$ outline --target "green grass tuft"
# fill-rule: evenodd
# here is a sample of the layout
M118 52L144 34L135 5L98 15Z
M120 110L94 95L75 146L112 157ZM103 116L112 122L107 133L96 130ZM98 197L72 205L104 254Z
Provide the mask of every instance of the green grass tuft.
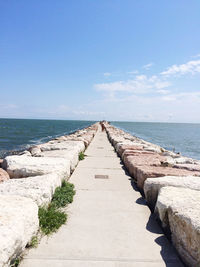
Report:
M64 180L63 179L61 187L56 188L51 203L47 206L49 207L40 207L38 212L40 228L43 233L47 235L57 231L61 225L65 223L67 219L67 214L63 211L62 211L58 209L64 207L68 204L73 202L73 197L75 194L74 185Z
M21 257L16 257L18 258L13 259L10 264L10 267L18 267L21 261Z
M55 207L50 205L51 206L45 207L40 207L38 212L40 228L44 234L48 235L53 232L55 232L59 229L61 225L65 223L67 219L67 215L63 212L58 210L57 211Z
M38 246L38 237L37 236L33 236L32 238L29 246L35 248Z
M56 188L56 189L53 196L51 206L57 208L64 207L68 204L73 202L73 197L75 194L74 185L64 180L63 179L61 187Z
M85 156L83 152L80 152L79 155L79 160L84 160Z

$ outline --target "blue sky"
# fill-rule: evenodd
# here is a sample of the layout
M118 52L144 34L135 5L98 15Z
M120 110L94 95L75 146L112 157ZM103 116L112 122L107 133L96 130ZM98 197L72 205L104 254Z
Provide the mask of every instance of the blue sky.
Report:
M195 122L200 122L200 0L170 0L166 1L154 0L61 0L33 0L0 0L0 117L28 118L116 120L138 121Z

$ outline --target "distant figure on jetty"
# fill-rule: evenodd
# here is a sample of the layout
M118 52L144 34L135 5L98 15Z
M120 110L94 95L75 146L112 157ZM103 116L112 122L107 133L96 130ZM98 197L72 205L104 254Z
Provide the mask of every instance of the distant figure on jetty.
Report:
M104 121L101 121L100 124L103 132L105 129Z

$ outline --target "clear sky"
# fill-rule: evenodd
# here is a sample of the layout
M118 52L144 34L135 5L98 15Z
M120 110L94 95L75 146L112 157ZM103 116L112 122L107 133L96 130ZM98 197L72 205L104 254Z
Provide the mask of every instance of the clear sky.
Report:
M200 0L67 0L0 0L0 117L21 118L78 119L142 121L191 122L200 122Z

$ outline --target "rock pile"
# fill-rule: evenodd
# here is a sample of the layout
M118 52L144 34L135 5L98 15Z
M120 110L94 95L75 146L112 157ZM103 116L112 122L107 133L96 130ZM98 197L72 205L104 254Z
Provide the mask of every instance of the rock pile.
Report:
M70 135L62 136L45 143L30 148L29 151L24 151L18 155L8 156L0 162L0 237L0 266L9 266L10 260L19 255L31 240L32 236L36 234L39 228L38 213L38 206L42 206L48 204L51 200L56 187L60 186L63 179L68 179L71 173L75 168L79 160L79 153L85 150L92 140L98 128L98 124L95 124L85 129L80 130Z
M157 215L164 229L171 234L171 238L174 245L184 262L189 266L200 266L200 217L199 213L200 203L200 161L182 156L151 143L145 141L129 134L122 130L105 123L106 132L110 141L121 158L130 175L132 176L142 193L144 193L148 204Z

